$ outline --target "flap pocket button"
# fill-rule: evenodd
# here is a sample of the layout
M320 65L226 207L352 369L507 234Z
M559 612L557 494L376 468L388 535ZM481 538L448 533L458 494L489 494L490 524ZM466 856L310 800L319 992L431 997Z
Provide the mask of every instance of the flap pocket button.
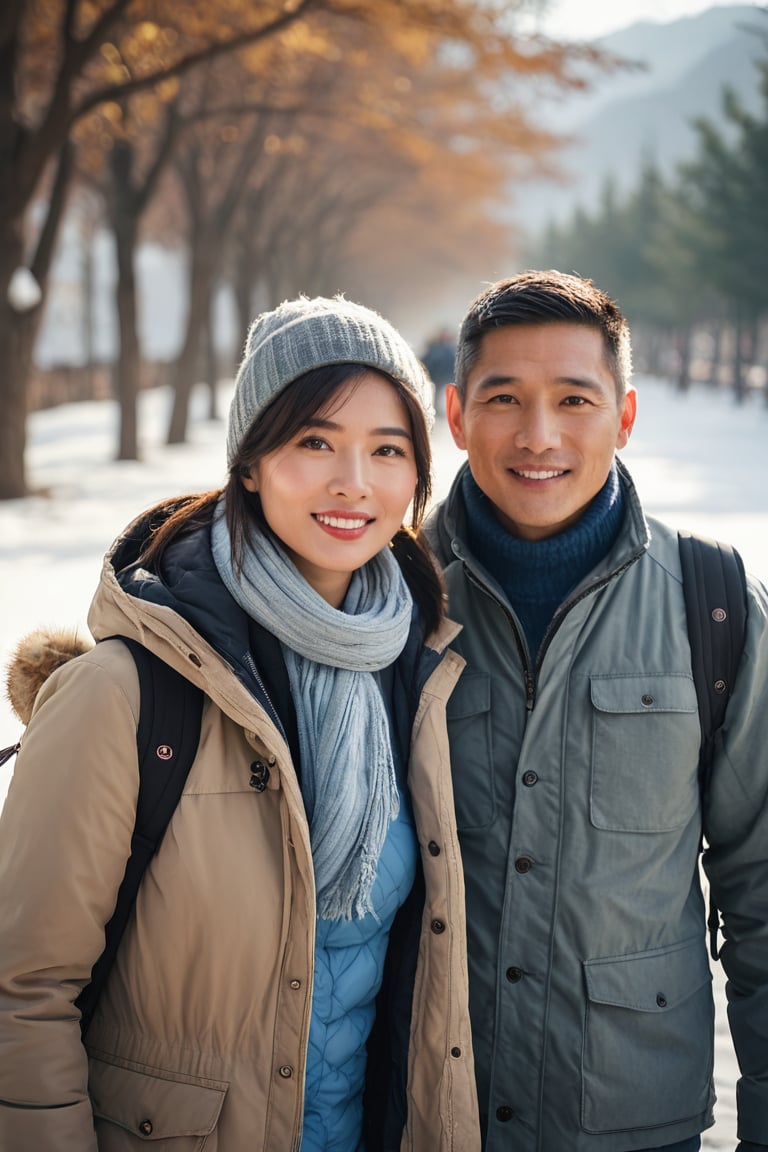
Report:
M138 1126L139 1130L143 1135L148 1136L152 1135L153 1129L153 1125L150 1119L145 1119L140 1122Z

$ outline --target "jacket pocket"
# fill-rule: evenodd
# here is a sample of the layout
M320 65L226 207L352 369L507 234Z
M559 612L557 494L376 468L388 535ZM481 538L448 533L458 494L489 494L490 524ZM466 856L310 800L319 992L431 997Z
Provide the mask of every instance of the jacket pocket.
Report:
M590 820L596 828L612 831L652 833L671 831L684 826L690 819L698 802L697 766L700 737L697 700L693 679L689 674L594 675L590 677L590 693L593 712L591 767Z
M494 820L495 812L491 723L491 684L489 675L463 672L446 706L457 827L461 831L485 828Z
M588 1132L599 1133L651 1128L701 1117L713 1104L712 1074L714 1015L710 973L704 941L698 938L678 945L627 956L589 960L584 963L587 1002L582 1062L582 1127Z
M174 1073L126 1061L114 1063L91 1056L89 1063L89 1088L100 1152L135 1152L140 1146L150 1144L159 1152L199 1152L215 1152L217 1146L216 1127L228 1087L228 1083Z

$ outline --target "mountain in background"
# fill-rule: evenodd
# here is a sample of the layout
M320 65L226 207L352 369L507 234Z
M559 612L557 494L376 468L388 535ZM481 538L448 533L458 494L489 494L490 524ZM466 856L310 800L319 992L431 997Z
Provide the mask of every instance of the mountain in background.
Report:
M597 203L608 178L620 193L636 186L642 165L650 160L667 176L673 176L679 163L695 154L697 143L694 121L701 116L723 124L722 90L730 86L748 110L755 112L762 107L756 61L768 54L768 17L759 9L746 6L715 7L699 14L664 24L639 22L601 39L600 46L640 66L595 80L593 89L580 98L572 95L546 113L547 124L574 137L574 143L560 151L559 162L567 180L562 184L534 181L515 190L515 218L524 233L536 233L550 221L568 219L578 206L587 210Z

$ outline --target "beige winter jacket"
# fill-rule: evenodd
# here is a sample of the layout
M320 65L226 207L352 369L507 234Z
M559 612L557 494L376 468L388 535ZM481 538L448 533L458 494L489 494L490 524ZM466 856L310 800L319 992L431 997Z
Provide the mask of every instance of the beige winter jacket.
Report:
M88 623L95 637L134 636L206 693L199 750L174 817L144 880L105 992L83 1048L75 1000L99 954L129 852L138 783L136 736L139 696L135 666L124 644L108 640L56 671L40 690L0 821L0 1151L20 1152L132 1152L145 1145L162 1152L290 1152L300 1147L305 1054L312 996L315 900L307 822L297 779L282 736L227 664L188 621L166 606L131 597L120 588L108 556ZM468 1014L464 894L450 780L445 705L462 668L462 659L448 650L427 681L416 713L408 775L426 885L408 1055L408 1116L401 1148L425 1152L475 1152L480 1146ZM258 758L270 766L268 787L261 795L249 786L250 766ZM448 623L430 643L441 652L457 630Z

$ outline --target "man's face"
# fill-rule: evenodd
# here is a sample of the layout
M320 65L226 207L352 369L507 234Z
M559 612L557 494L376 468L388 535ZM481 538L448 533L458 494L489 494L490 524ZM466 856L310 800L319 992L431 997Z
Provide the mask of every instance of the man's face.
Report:
M446 398L447 415L455 443L466 452L475 481L493 503L498 520L512 535L532 541L555 535L576 522L605 483L616 449L626 445L636 415L636 394L632 388L619 405L614 380L606 361L603 337L599 330L566 321L542 324L512 325L490 330L482 338L480 354L469 375L463 410L455 386L449 385Z

